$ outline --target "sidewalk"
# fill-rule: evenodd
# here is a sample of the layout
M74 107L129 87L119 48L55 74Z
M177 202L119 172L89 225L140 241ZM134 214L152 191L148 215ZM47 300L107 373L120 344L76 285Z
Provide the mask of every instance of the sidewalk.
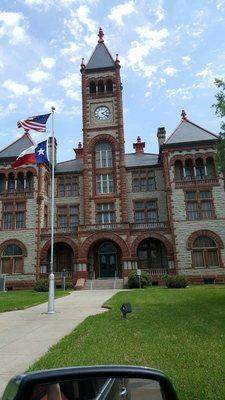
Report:
M73 292L68 296L55 300L55 307L56 313L52 315L46 314L47 308L47 303L43 304L23 310L0 313L0 396L1 396L9 379L14 375L23 372L46 352L52 345L56 343L63 337L69 333L88 316L104 312L107 310L101 308L105 301L120 290L94 290L92 291L85 291Z

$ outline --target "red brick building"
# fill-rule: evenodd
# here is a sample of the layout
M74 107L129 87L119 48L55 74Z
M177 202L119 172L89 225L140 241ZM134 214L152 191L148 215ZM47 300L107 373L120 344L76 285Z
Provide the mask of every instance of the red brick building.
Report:
M167 139L165 128L158 128L159 154L144 153L145 143L138 137L132 154L125 154L122 94L119 59L113 59L104 42L103 33L100 28L98 43L87 64L81 63L83 130L83 146L79 142L74 159L55 164L55 259L54 266L56 277L65 268L75 282L78 277L91 278L126 277L132 269L140 268L150 271L153 281L161 283L162 274L185 274L194 282L202 283L211 281L225 282L224 262L225 258L225 197L223 176L218 175L215 168L215 157L217 136L190 121L183 110L179 125ZM0 152L0 273L7 273L7 286L14 288L30 285L36 277L47 273L49 269L50 247L50 171L47 165L27 166L13 170L11 164L21 151L33 144L28 133ZM52 152L52 141L48 147ZM56 142L53 150L57 153Z

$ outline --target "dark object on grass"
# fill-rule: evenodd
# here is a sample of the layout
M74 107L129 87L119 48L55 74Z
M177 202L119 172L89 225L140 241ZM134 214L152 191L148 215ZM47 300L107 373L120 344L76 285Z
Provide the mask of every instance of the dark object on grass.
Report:
M120 309L123 315L123 318L126 318L126 314L130 313L132 312L132 308L130 303L123 303Z
M163 279L165 284L167 287L168 288L185 288L188 284L188 280L186 276L182 275L165 275Z
M47 279L40 279L36 281L34 286L34 290L38 292L48 292L49 288L49 283Z
M139 280L141 280L141 287L143 288L147 287L151 285L151 278L149 273L145 271L142 271L141 276L138 276L136 270L135 270L131 272L128 277L128 287L131 288L139 288L140 286Z

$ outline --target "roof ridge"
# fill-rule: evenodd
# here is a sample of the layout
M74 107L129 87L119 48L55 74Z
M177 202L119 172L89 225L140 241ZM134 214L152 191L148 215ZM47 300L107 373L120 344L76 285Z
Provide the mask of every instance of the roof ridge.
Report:
M82 159L78 159L72 158L74 159L71 159L59 162L60 163L56 163L56 165L65 163L71 161L78 161Z

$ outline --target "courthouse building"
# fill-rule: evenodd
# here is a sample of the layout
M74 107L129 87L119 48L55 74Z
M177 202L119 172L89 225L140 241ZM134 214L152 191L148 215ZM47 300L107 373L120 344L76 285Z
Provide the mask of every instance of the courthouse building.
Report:
M215 167L216 135L190 121L183 110L178 126L168 138L164 127L156 129L159 147L158 154L145 153L145 144L139 136L133 145L134 153L125 154L122 91L119 59L112 57L104 42L103 33L100 28L98 43L86 65L83 60L81 66L83 129L83 145L79 143L73 159L55 164L55 212L54 269L57 278L65 268L74 282L79 278L126 278L132 269L141 268L150 272L153 282L160 284L164 274L185 274L193 283L225 282L225 193L223 176L218 174ZM34 144L28 132L0 152L0 273L7 274L7 288L29 287L35 279L48 273L50 261L50 218L51 196L50 189L51 171L48 165L27 165L13 170L11 164L22 151ZM57 143L49 140L49 151L57 151Z

